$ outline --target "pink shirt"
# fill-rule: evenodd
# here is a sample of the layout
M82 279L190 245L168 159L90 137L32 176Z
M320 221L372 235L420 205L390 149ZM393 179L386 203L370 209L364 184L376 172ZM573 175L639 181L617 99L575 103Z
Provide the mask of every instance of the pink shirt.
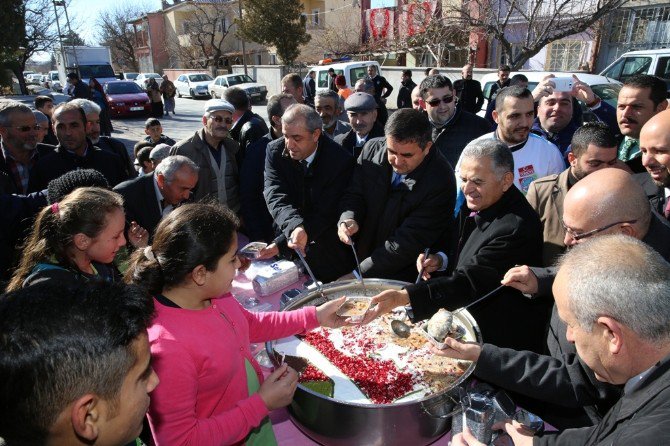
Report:
M249 397L244 360L248 359L253 366L261 383L263 379L261 368L251 355L250 342L257 343L306 332L319 326L314 306L290 312L253 313L244 309L231 294L227 294L211 301L212 305L202 311L168 307L155 300L156 317L149 331L153 366L161 382L151 395L149 422L157 446L195 445L199 446L241 444L251 429L259 425L268 414L268 410L258 393Z

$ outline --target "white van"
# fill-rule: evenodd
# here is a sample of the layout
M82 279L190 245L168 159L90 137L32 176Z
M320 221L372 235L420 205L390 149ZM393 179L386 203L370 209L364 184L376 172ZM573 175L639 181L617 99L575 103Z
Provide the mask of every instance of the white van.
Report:
M670 92L670 49L657 49L655 50L643 50L626 52L611 64L603 70L600 74L617 80L623 82L632 75L641 74L655 75L663 79L669 86Z
M335 72L336 75L344 75L348 86L353 89L354 85L358 80L367 76L367 67L371 65L376 66L379 74L382 75L380 67L377 61L358 61L354 62L335 63L329 64L319 65L309 68L317 73L315 79L317 89L328 88L328 70L332 68Z

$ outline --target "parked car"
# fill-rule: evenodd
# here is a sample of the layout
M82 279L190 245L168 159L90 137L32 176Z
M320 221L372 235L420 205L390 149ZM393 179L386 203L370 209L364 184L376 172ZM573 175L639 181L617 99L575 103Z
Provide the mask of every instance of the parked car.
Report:
M138 77L140 73L134 72L125 72L123 73L122 74L122 79L120 80L125 80L134 81Z
M160 86L163 80L161 75L154 73L140 73L133 81L144 90L146 90L148 84L150 79L155 78L159 86Z
M377 72L383 76L381 67L377 61L358 61L354 62L346 62L332 63L310 67L310 70L315 71L316 75L315 80L317 89L324 89L328 88L328 70L332 68L336 75L341 75L345 76L347 85L353 89L354 85L358 80L367 76L367 67L373 65L377 68Z
M255 82L250 76L243 74L232 74L228 75L223 75L216 77L209 87L209 92L212 97L217 98L222 97L223 91L229 87L235 86L245 90L252 101L256 100L260 102L265 102L267 95L267 88L265 85Z
M624 83L629 77L638 74L646 74L658 76L666 82L668 91L668 97L670 97L670 49L666 48L665 49L647 50L643 50L626 52L611 64L604 69L600 74L617 80Z
M103 85L104 92L107 96L107 100L112 117L135 115L148 115L151 111L151 104L147 93L140 88L137 84L131 81L110 81Z
M31 84L35 84L39 85L41 83L42 75L41 73L32 73L25 76L26 83Z
M49 88L54 91L58 92L62 92L63 91L63 87L59 78L59 74L57 70L52 70L54 71L49 71L47 75L48 77Z
M576 72L575 75L583 82L588 84L596 95L613 107L616 108L619 92L622 86L621 82L604 76ZM557 77L571 77L573 73L569 72L528 71L510 72L510 78L516 74L523 74L529 79L528 89L532 91L543 78L549 74L553 74ZM486 99L490 96L491 88L498 78L497 73L488 73L480 79L484 96ZM594 120L595 118L591 111L580 101L583 112L584 120ZM477 114L483 117L486 111L488 101L486 100L481 110Z
M213 81L213 79L208 73L192 73L180 75L174 83L178 97L189 96L192 98L201 97L210 97L209 86Z

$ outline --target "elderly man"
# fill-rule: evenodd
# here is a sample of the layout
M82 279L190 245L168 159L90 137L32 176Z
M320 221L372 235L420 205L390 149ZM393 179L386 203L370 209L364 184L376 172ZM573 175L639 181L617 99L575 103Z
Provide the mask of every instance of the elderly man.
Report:
M50 147L44 145L37 149L37 137L38 133L36 119L30 108L16 101L0 101L0 135L2 139L0 143L0 170L3 179L1 188L3 193L26 194L29 189L29 181L33 170L38 160L54 150Z
M493 118L498 125L495 131L482 136L477 140L494 139L499 140L508 146L513 153L515 170L514 171L514 185L525 194L532 181L553 174L558 174L564 170L565 166L561 153L555 145L537 135L530 133L535 114L533 98L530 91L519 86L511 86L500 90L496 98L496 107L493 113ZM458 181L459 166L455 169Z
M535 180L530 185L526 197L541 219L544 231L543 266L551 266L559 255L565 251L565 230L563 226L563 201L569 189L580 180L597 170L618 165L616 140L607 126L602 123L587 123L574 132L571 143L572 149L568 154L569 167L560 174L556 174Z
M150 400L150 394L160 381L152 368L147 329L152 319L154 307L151 298L136 288L121 284L87 283L65 286L61 283L51 283L31 286L0 298L0 405L4 409L0 421L0 436L10 445L92 445L123 446L137 441ZM36 347L27 349L28 344Z
M549 433L533 438L517 425L507 424L505 428L516 446L535 445L591 445L628 444L651 445L669 444L670 438L665 421L670 417L670 281L670 264L642 242L623 235L610 235L592 240L568 253L561 261L553 289L558 315L566 328L562 333L575 348L582 360L598 381L623 387L623 396L605 415L603 419L594 426ZM479 445L471 439L454 438L454 444Z
M653 116L643 127L640 133L640 148L642 155L642 163L648 172L635 175L636 179L640 182L645 189L653 209L670 221L670 174L670 134L667 129L670 124L670 109Z
M419 111L424 111L422 106L421 105L421 90L419 84L412 89L411 96L412 108Z
M573 89L569 92L555 90L554 74L545 77L535 88L532 93L537 104L537 116L533 124L532 131L553 143L558 147L562 154L566 159L574 132L582 125L581 118L581 110L575 108L580 106L576 99L580 100L587 105L598 119L610 127L614 133L616 129L616 112L614 108L595 95L589 85L579 80L577 76L573 75ZM575 112L580 112L576 120Z
M368 140L384 136L384 129L376 122L378 114L377 111L377 104L373 96L366 93L354 93L347 98L344 105L346 111L352 128L349 132L336 136L335 141L339 144L350 154L357 159L360 154L363 147Z
M355 160L336 143L322 134L322 120L313 108L301 104L296 104L289 107L281 118L283 137L268 144L265 171L265 187L264 194L267 205L277 227L290 248L305 254L306 259L317 278L325 282L332 281L346 272L350 264L349 255L351 251L339 242L337 234L338 205L341 197L349 183ZM279 239L280 246L285 243Z
M73 103L65 103L58 105L53 114L53 123L59 144L54 151L40 158L34 165L28 187L28 191L39 191L46 188L50 180L54 179L71 170L91 168L97 170L103 174L112 187L129 178L126 167L122 159L116 154L95 147L87 135L87 130L89 126L84 110L79 106Z
M136 176L136 172L125 145L120 141L114 138L107 136L101 136L101 123L100 118L101 108L94 102L87 99L75 99L70 102L80 107L84 111L87 121L86 133L93 145L101 149L118 156L123 162L125 173L127 178L132 178Z
M228 102L221 99L210 99L205 104L202 120L203 128L199 130L192 136L176 143L170 151L170 155L183 155L191 159L199 168L198 182L193 197L196 202L209 198L214 198L237 213L240 209L239 192L239 173L235 157L239 149L238 143L229 137L229 130L233 123L232 116L236 109Z
M354 88L354 92L362 92L370 94L374 97L375 93L374 83L368 78L362 78L355 82ZM383 127L388 119L388 111L385 104L381 99L375 98L375 100L377 103L378 114L377 118L377 122Z
M171 149L170 145L164 143L160 143L150 150L149 159L154 170L158 165L159 165L161 161L168 157Z
M462 187L466 200L457 217L457 230L453 231L455 251L448 262L453 266L450 274L415 285L409 285L400 291L388 290L373 298L378 305L369 318L385 313L398 306L411 304L415 321L428 318L440 308L457 309L495 289L506 271L515 264L538 264L541 260L542 230L539 218L518 189L514 187L514 162L511 152L503 143L493 140L483 140L469 144L463 152L460 175ZM484 340L508 347L540 351L549 316L549 300L528 300L515 290L507 289L499 292L487 301L470 309L481 329ZM438 257L432 254L425 263L427 277L441 265Z
M304 92L302 80L298 74L294 73L290 73L286 75L281 79L282 94L291 94L295 98L298 103L303 103L304 99Z
M43 113L38 110L32 110L36 120L37 132L37 144L43 144L44 140L47 135L47 129L49 125L49 118Z
M366 144L356 166L351 184L342 199L340 205L342 212L338 224L338 234L341 241L349 245L355 237L362 276L412 281L412 266L420 252L427 247L438 245L444 235L449 234L454 230L451 217L455 199L455 183L452 169L441 153L434 148L429 135L430 125L425 115L413 109L402 109L392 115L385 127L386 138L377 138Z
M289 94L280 94L269 97L267 105L267 114L271 125L269 133L264 136L248 147L247 154L240 170L240 185L241 213L244 223L244 231L251 241L264 241L271 244L260 253L263 258L269 258L278 254L278 248L275 242L275 234L273 228L273 221L268 209L263 195L264 185L264 171L267 148L270 142L282 137L282 131L281 118L288 107L298 102Z
M457 96L462 109L473 114L477 113L481 108L484 102L484 97L482 91L480 82L473 79L473 68L471 64L466 64L461 70L462 78L454 82L454 90Z
M240 147L237 157L238 166L242 165L248 146L262 137L268 132L267 125L261 116L252 112L251 107L251 101L245 90L238 87L230 87L225 89L221 98L227 101L236 109L233 115L233 125L230 129L230 137L237 141Z
M341 113L340 99L338 94L330 90L321 89L317 91L315 98L315 109L321 118L323 123L323 134L333 139L338 136L346 133L351 130L351 126L347 123L339 120L338 117Z
M639 143L640 131L647 121L658 113L666 109L668 105L667 98L667 87L664 81L655 76L641 74L628 77L619 93L617 104L617 119L620 132L624 137L619 146L618 158L627 163L636 173L645 171L640 165L640 150Z
M152 173L119 184L113 189L124 197L124 206L127 220L136 222L153 236L155 229L162 218L182 203L190 199L191 194L198 181L198 166L188 158L178 155L174 155L166 158L160 162Z
M426 110L431 124L434 147L443 154L452 167L456 165L463 149L469 142L491 131L490 127L484 119L464 110L457 102L450 80L446 76L436 75L425 78L420 85L421 106Z

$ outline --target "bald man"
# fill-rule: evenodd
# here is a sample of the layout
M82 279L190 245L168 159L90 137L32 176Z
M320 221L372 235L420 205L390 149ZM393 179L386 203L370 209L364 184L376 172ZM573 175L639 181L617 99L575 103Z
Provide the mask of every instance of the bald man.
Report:
M420 86L418 85L412 90L411 95L412 108L419 111L422 111L423 109L420 103L421 99L420 92Z
M665 216L666 220L670 218L670 134L667 129L670 125L670 109L654 115L642 128L640 134L640 148L642 155L642 164L648 172L635 175L636 180L638 180L645 190L653 209Z
M547 339L548 350L551 356L500 348L490 344L471 347L456 342L447 353L453 357L478 361L474 374L479 378L521 395L515 401L535 412L551 424L561 429L597 424L620 396L620 388L597 380L594 374L577 355L574 345L566 340L566 325L561 321L554 307ZM667 261L670 257L670 228L651 210L643 190L631 176L621 169L607 168L592 173L574 185L565 196L563 217L567 231L565 243L568 247L581 243L592 237L607 234L625 234L641 240L659 252ZM530 268L523 266L513 268L506 273L502 283L539 298L550 298L552 284L556 272L554 268Z

